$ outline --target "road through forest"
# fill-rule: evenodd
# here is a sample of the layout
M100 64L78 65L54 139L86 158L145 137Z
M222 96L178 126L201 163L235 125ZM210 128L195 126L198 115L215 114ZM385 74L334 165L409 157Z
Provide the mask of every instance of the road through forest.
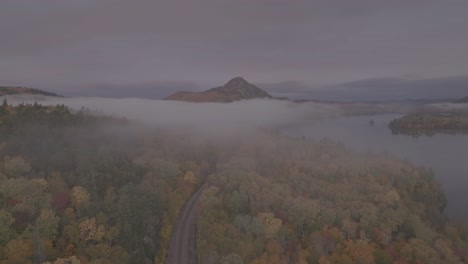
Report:
M172 233L171 239L169 245L168 254L166 262L168 264L197 264L196 245L196 225L198 213L198 207L201 195L205 186L202 186L194 193L186 203L180 212Z

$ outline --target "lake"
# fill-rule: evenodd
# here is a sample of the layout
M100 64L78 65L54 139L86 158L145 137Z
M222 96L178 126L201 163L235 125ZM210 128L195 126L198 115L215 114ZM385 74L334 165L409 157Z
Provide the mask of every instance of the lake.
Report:
M392 134L388 127L389 122L401 115L378 115L376 116L360 116L344 117L313 122L298 127L282 129L282 132L290 136L319 140L325 138L337 140L358 151L386 152L398 158L410 161L414 164L423 166L432 169L435 174L435 178L440 182L445 192L448 202L446 214L451 217L468 219L468 134L437 134L431 137L424 136L416 137ZM370 119L374 120L374 126L370 125Z

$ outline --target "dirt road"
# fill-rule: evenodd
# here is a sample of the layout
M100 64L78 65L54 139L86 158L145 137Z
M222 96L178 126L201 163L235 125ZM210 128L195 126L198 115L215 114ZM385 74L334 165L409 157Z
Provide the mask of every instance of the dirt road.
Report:
M197 264L195 243L196 237L196 225L198 210L199 200L205 186L201 186L186 203L180 212L177 221L173 230L168 252L168 256L166 262L168 264Z

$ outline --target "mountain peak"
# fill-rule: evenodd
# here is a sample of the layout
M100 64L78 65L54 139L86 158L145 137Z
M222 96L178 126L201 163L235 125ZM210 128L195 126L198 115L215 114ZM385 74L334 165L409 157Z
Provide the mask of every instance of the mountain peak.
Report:
M168 100L191 101L194 102L230 102L242 100L246 99L263 98L272 98L269 94L256 86L251 84L241 77L235 77L227 82L224 86L219 87L215 88L202 92L179 92L172 95L166 98Z
M252 85L244 79L245 78L239 77L235 77L228 81L224 86L225 87L241 86Z

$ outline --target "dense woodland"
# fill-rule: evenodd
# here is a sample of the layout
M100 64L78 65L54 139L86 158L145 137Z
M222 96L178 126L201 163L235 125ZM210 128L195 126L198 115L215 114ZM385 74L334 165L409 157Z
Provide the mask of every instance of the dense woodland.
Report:
M170 138L162 132L152 131L151 135L142 136L143 132L130 128L125 120L91 116L85 110L74 112L64 106L47 107L36 104L10 107L5 104L0 108L0 254L0 263L135 263L164 263L168 241L179 210L195 188L200 176L211 170L208 162L211 156L209 149L194 146L172 134ZM197 149L201 152L190 152Z
M450 225L443 212L446 202L443 192L430 171L382 155L353 153L340 144L326 140L319 142L272 138L252 144L241 145L237 156L218 166L219 172L208 179L208 188L204 193L199 224L198 250L200 263L359 263L363 264L420 263L465 263L468 259L468 224Z
M432 135L438 132L459 132L468 133L468 111L464 111L460 110L456 111L451 111L439 112L441 111L419 112L411 113L394 120L388 125L394 134L420 135Z
M451 224L442 213L446 202L440 187L428 170L384 156L353 153L340 144L326 140L319 142L290 139L267 132L236 140L216 141L186 136L187 131L173 131L134 124L126 120L92 115L85 109L73 111L65 106L20 105L13 107L4 102L0 108L0 263L164 263L169 239L179 211L191 194L202 184L206 185L202 200L198 226L197 243L199 263L465 263L468 257L468 223Z

